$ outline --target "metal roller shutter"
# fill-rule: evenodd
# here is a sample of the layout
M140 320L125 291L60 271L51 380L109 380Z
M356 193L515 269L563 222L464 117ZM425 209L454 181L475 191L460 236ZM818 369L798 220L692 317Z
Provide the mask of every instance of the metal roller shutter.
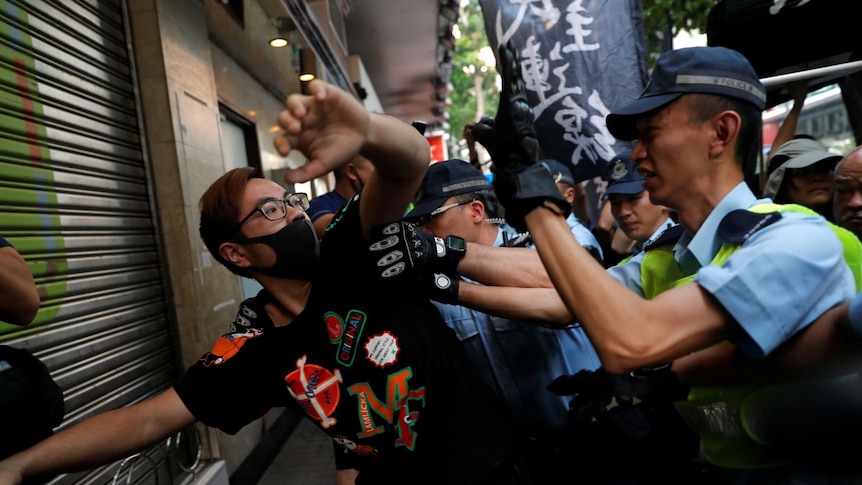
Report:
M169 386L176 376L175 353L167 314L163 271L139 123L133 75L126 38L124 6L121 0L25 0L1 2L0 21L0 231L28 261L41 291L42 305L35 321L25 328L0 323L0 343L29 349L44 361L64 391L66 408L64 427L92 414L148 398ZM59 478L59 482L104 482L107 471Z

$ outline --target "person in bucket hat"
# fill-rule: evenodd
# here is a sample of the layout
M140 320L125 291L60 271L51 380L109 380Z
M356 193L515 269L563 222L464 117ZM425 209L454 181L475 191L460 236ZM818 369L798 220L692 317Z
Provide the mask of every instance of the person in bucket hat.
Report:
M808 207L816 211L828 219L832 220L832 212L833 170L842 157L828 151L827 147L818 141L806 138L797 138L788 141L780 146L771 159L768 169L769 174L762 195L772 198L778 204L794 203Z

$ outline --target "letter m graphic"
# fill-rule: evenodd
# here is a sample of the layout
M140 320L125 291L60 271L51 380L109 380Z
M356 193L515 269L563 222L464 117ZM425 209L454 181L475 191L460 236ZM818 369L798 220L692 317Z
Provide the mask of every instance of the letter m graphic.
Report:
M395 424L399 434L396 446L404 446L413 450L417 436L413 431L413 426L419 417L419 411L425 406L425 387L413 390L409 389L408 381L412 375L412 369L408 367L388 376L385 402L379 399L367 383L358 383L351 386L347 389L350 394L359 398L362 394L366 397L368 408L389 424ZM373 417L370 413L366 416L360 416L360 422L366 423L361 432L357 433L359 438L365 438L384 432L383 427L374 424ZM418 401L415 407L419 409L410 410L410 401ZM364 412L360 409L360 415Z

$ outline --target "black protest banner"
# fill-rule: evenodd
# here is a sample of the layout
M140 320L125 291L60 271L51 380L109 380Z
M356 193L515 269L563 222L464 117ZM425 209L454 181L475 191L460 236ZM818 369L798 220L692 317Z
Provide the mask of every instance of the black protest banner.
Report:
M536 117L536 128L544 158L550 158L569 164L577 182L603 175L605 166L615 154L632 148L630 143L618 141L606 130L605 117L609 112L634 100L641 93L647 79L646 56L642 17L642 4L640 0L480 0L488 39L495 52L498 46L510 40L519 51L528 98Z

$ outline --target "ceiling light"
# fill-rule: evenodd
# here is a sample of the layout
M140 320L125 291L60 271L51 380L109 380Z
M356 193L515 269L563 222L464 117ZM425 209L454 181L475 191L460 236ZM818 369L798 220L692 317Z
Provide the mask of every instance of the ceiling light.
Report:
M314 79L315 77L315 75L310 73L306 73L299 76L300 81L310 81Z
M270 40L269 44L273 47L283 47L287 46L290 42L286 39L282 38L275 38L271 40Z

